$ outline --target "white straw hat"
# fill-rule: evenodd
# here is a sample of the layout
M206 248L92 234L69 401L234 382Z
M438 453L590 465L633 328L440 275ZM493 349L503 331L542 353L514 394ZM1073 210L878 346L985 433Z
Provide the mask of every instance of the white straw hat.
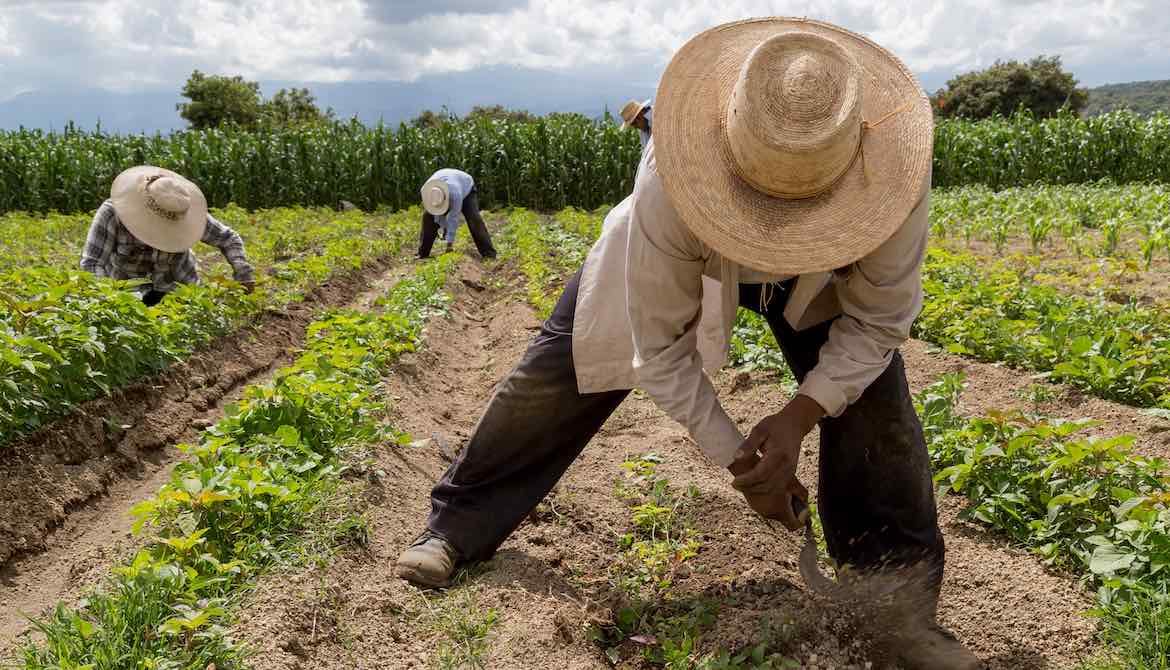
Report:
M636 118L650 106L651 101L648 99L640 103L634 100L628 101L623 107L620 113L623 120L620 128L624 129L630 126Z
M429 179L421 188L420 193L424 209L429 213L435 216L439 216L447 213L449 206L449 187L447 183L441 179Z
M175 172L152 166L139 166L125 170L115 178L111 188L111 200L119 219L132 235L144 244L161 251L173 253L188 251L201 239L206 229L208 212L206 199L196 185Z
M726 257L765 272L796 274L842 268L871 252L899 228L929 186L932 156L933 118L929 101L911 73L895 56L863 36L819 21L776 17L743 21L719 26L694 37L677 52L665 71L656 96L654 133L657 167L677 212L695 235Z

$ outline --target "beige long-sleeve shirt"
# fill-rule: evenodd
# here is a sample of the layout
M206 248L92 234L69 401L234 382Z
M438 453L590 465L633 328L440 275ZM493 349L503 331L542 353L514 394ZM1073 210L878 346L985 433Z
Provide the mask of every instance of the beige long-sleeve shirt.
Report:
M657 172L652 140L643 154L633 193L610 212L583 266L574 324L573 354L580 393L642 387L667 414L684 425L706 455L717 465L729 465L744 436L725 412L705 371L715 371L726 363L732 327L738 305L739 284L778 281L791 276L765 274L723 257L698 239L679 218ZM875 250L843 271L800 275L786 306L783 317L798 331L840 315L831 326L816 367L807 374L798 391L816 401L831 416L839 416L889 364L895 349L909 337L911 325L922 306L921 266L926 246L929 182L918 204L898 231Z

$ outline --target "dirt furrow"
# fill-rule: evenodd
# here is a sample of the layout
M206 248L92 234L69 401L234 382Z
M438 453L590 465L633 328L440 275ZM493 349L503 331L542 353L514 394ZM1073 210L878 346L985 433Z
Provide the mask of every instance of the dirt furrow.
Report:
M141 540L131 535L131 506L153 495L167 480L181 453L170 447L196 438L199 430L222 418L223 407L237 399L246 386L264 381L290 361L304 340L306 326L324 309L346 305L364 309L405 271L384 259L353 275L330 280L286 312L265 315L258 323L237 332L176 365L158 377L86 405L74 414L20 445L0 463L0 498L4 503L0 517L0 650L27 629L27 617L69 598L107 574L110 566L127 557Z
M489 668L612 668L587 633L589 622L611 618L617 601L611 581L618 536L629 527L630 509L613 492L624 458L653 451L665 459L660 469L680 489L694 483L700 490L696 517L702 548L672 589L682 603L714 603L717 618L704 634L700 650L737 649L765 638L808 668L864 667L865 654L847 624L806 593L796 566L800 537L775 531L748 511L725 472L704 460L683 429L661 413L641 392L632 394L569 471L555 491L486 564L474 568L453 589L441 594L425 594L393 577L393 560L426 522L429 489L446 466L451 454L427 438L437 433L457 450L471 431L493 387L519 357L539 323L517 294L455 286L457 299L449 316L428 326L427 348L388 377L395 426L409 430L420 443L378 451L376 465L383 475L364 494L371 534L369 552L341 554L329 565L288 571L263 578L243 611L236 635L255 651L255 668L402 668L447 667L471 654ZM1068 577L1050 574L1032 557L957 519L958 499L946 498L939 505L949 550L941 613L944 622L996 669L1069 667L1093 648L1093 623L1080 615L1090 602ZM783 403L786 394L766 375L725 372L715 378L729 412L744 429ZM496 286L511 278L507 265L482 270L470 260L461 268L470 284ZM815 433L806 444L800 474L815 489ZM932 380L926 371L914 371L912 383L918 388ZM475 642L466 631L488 631L483 641ZM917 353L908 355L912 367L921 362ZM628 659L620 667L640 667Z

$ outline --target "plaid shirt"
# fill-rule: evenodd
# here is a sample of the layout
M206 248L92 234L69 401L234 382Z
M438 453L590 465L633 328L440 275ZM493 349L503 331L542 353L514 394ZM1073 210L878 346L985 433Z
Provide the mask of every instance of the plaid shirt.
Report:
M98 276L121 280L148 279L155 290L165 292L172 291L177 283L198 284L196 260L191 251L172 253L157 250L136 239L119 219L111 201L107 200L98 209L89 230L81 261L81 268ZM208 214L206 228L201 240L205 243L218 248L233 268L235 280L244 283L254 281L254 269L247 260L243 242L239 234Z

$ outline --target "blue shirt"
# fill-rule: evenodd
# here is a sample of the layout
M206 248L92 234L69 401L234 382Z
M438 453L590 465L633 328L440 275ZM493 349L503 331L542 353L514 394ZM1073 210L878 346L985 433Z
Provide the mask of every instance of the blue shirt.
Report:
M650 139L652 126L651 118L652 114L652 107L648 105L643 113L643 116L646 122L646 129L639 128L638 130L640 137L642 148L645 149L646 145Z
M435 221L445 232L445 240L450 243L454 242L464 199L468 196L474 187L474 181L470 174L454 169L439 169L429 179L438 179L447 183L449 208L445 214L434 216Z

